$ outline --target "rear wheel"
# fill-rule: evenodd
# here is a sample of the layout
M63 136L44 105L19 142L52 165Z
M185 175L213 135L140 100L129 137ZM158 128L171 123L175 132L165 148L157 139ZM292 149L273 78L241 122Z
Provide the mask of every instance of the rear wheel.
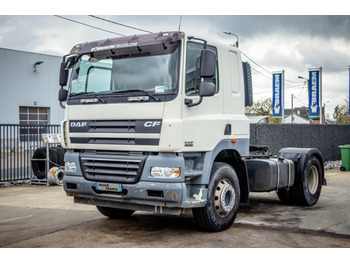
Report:
M285 189L279 190L277 194L279 198L283 203L290 204L295 204L299 205L312 206L316 204L319 198L321 192L322 182L322 170L321 165L319 161L316 157L312 157L306 164L302 176L301 182L295 184L289 189Z
M211 179L208 188L208 197L206 206L202 208L196 208L192 209L194 218L197 224L202 230L214 232L222 231L229 228L233 223L237 214L240 200L240 191L238 178L234 170L230 165L223 163L214 163L211 174Z
M99 212L105 216L106 216L113 219L124 219L129 217L136 211L132 210L122 209L112 208L108 207L96 206Z

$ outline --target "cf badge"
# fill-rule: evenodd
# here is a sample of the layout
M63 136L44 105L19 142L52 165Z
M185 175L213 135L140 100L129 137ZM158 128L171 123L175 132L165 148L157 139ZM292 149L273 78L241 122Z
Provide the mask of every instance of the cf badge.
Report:
M145 122L144 126L147 127L153 127L160 126L161 125L161 121L149 121Z

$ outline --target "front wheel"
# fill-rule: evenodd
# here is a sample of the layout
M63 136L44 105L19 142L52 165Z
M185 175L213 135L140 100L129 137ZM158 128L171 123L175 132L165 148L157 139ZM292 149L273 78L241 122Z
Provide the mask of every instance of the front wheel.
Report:
M99 212L105 216L106 216L113 219L124 219L130 217L134 212L134 210L120 209L116 208L104 207L100 206L96 206Z
M239 182L235 170L230 165L219 162L218 163L214 163L211 174L211 179L208 188L208 197L206 207L192 209L193 216L198 226L203 230L213 232L219 232L228 229L233 223L237 215L240 199L240 191Z

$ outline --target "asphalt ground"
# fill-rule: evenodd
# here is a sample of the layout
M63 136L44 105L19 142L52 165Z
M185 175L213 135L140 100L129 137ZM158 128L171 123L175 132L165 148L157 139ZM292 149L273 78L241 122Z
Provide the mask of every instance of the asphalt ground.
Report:
M326 171L327 186L323 186L321 196L318 203L312 207L303 207L282 205L274 192L268 193L252 193L250 197L250 204L241 206L237 217L233 226L224 232L212 233L198 231L190 213L184 216L159 215L143 212L137 212L126 220L113 220L105 217L98 212L94 206L74 204L72 197L67 197L62 187L58 186L30 185L20 185L0 188L0 247L5 248L105 248L276 248L349 248L350 244L350 172L340 172L338 168Z

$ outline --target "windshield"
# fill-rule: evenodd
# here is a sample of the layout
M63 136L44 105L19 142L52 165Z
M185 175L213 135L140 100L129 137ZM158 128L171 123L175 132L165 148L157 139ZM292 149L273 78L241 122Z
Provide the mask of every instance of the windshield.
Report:
M176 48L175 51L169 54L157 55L152 55L146 52L142 53L119 55L107 57L100 57L87 54L83 55L73 69L69 86L69 96L82 95L84 94L103 95L134 92L144 92L157 95L166 94L173 94L177 92L178 80L178 72L179 48Z

